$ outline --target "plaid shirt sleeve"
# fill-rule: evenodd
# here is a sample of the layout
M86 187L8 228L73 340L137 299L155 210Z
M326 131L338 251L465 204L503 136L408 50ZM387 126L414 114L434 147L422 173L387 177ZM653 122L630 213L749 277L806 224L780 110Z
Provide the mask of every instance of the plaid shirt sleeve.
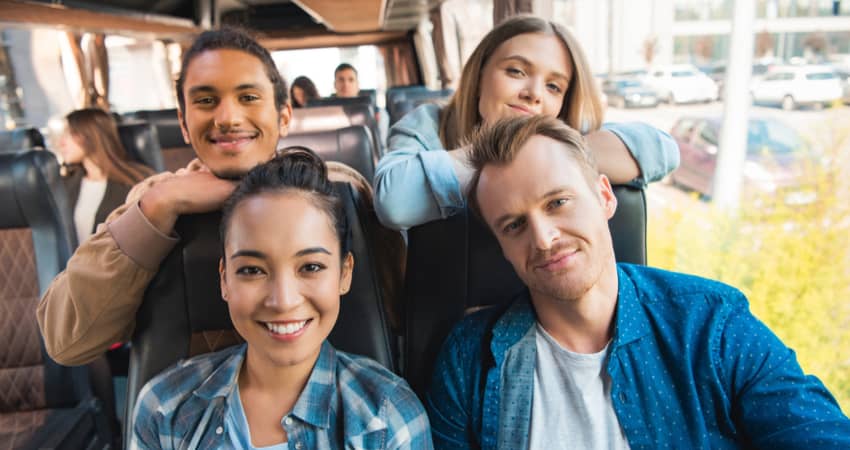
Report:
M133 424L133 430L128 448L131 450L142 449L157 449L162 447L160 439L161 435L160 425L158 420L159 416L160 400L153 389L154 385L149 382L143 388L140 392L135 406L133 415L134 419Z
M406 383L402 382L386 397L384 408L386 424L388 428L386 449L401 449L408 450L433 449L430 427L427 415L422 404Z

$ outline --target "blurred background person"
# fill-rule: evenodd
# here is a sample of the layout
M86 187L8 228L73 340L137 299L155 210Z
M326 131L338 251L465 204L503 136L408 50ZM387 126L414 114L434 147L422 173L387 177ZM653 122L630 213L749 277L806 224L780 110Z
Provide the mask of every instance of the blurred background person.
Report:
M334 72L334 83L335 95L338 97L357 97L359 94L359 87L358 72L351 64L345 63L341 63L336 68Z
M115 121L107 112L99 109L80 109L72 112L66 116L66 128L59 145L60 152L66 169L64 178L70 201L78 242L82 242L94 232L96 225L103 222L109 213L122 204L132 186L153 173L151 169L139 163L130 161L120 139Z
M306 107L309 100L321 97L320 96L314 83L307 76L298 76L293 82L291 86L290 93L291 102L294 109L295 108Z

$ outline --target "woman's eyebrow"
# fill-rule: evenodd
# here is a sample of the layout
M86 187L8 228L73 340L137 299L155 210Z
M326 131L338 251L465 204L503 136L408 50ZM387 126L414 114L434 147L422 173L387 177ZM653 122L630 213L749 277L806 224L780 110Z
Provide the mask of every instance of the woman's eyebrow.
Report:
M303 249L299 251L294 255L298 257L318 253L323 253L329 255L333 254L328 250L323 247L311 247L309 248Z
M257 250L246 249L244 250L238 250L231 255L231 258L242 257L250 257L262 259L266 258L266 254L262 252Z

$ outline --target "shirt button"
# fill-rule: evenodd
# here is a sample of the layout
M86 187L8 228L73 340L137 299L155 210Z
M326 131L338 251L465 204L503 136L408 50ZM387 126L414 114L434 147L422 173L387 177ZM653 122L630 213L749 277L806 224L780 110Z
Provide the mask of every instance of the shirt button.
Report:
M296 450L300 450L302 447L302 446L301 442L296 442L295 447Z
M221 434L223 433L223 427L220 426L216 428L215 432L220 435Z
M618 396L620 401L623 403L627 403L627 397L625 393L621 391Z
M286 417L284 420L284 424L287 425L291 425L292 423L292 419L290 417Z

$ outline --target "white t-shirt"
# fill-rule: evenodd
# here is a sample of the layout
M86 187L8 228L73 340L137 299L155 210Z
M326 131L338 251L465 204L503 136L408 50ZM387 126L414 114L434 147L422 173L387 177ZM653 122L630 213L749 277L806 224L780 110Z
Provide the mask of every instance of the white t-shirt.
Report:
M95 217L99 206L104 196L108 180L96 181L89 180L84 177L81 182L79 193L74 212L74 221L79 244L85 241L92 233L93 228L95 224Z
M530 449L571 449L628 450L629 446L623 433L613 407L611 397L611 380L605 368L610 346L595 354L583 354L572 352L564 348L537 323L536 329L537 363L535 368L532 413L530 429Z

